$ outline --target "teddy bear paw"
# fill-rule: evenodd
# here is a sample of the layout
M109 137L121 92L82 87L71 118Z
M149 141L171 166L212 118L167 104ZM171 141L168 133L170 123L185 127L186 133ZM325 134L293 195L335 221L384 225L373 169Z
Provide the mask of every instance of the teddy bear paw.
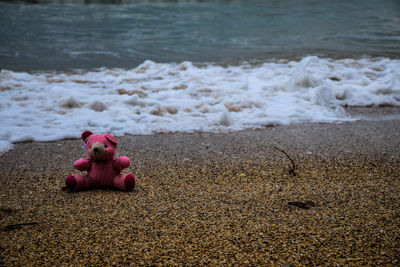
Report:
M127 191L131 191L135 186L135 179L133 175L129 173L129 174L126 175L125 180L125 187Z
M65 183L67 187L71 190L73 190L76 186L76 182L77 184L76 178L72 175L70 175L66 177Z

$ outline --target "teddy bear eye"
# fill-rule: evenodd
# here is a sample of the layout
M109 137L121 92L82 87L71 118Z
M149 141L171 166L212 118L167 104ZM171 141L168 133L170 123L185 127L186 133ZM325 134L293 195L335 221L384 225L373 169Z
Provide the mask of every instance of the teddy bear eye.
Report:
M106 149L108 147L106 143L104 146Z

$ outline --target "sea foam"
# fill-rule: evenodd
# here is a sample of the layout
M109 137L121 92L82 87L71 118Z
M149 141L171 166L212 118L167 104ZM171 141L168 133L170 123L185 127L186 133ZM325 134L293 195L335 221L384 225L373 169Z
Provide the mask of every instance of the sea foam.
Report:
M205 131L212 132L229 131L305 122L338 122L355 119L347 115L343 107L351 106L400 106L400 61L383 58L376 59L346 59L340 60L326 59L310 56L298 61L278 61L259 64L242 63L238 65L222 66L211 64L196 65L190 62L175 64L158 63L147 61L132 70L102 68L95 71L53 72L37 72L31 73L2 70L0 74L0 151L4 152L12 148L12 143L23 141L45 141L79 137L82 131L88 129L100 133L109 132L117 136L128 134L149 134L163 132L184 132Z

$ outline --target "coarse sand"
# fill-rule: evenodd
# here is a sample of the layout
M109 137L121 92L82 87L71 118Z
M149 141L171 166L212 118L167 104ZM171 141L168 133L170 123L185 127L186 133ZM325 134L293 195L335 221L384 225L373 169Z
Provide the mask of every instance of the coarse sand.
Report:
M73 162L85 156L81 140L66 140L54 142L33 142L16 144L14 149L0 156L0 208L1 220L0 239L1 249L0 266L119 265L269 265L273 266L328 265L374 265L400 266L400 120L382 119L334 124L301 124L230 133L158 134L150 136L131 136L119 137L118 156L125 155L132 159L131 167L123 172L132 172L137 179L137 185L133 192L127 193L110 190L97 190L75 193L62 189L66 175L79 172L73 169Z

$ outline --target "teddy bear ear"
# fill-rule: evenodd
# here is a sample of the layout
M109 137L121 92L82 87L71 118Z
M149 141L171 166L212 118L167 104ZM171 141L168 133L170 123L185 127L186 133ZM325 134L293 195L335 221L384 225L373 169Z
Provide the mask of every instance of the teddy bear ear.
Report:
M115 145L118 145L118 142L115 137L108 133L106 133L105 136L109 141Z
M83 141L87 141L86 140L89 136L93 134L91 131L86 131L82 133L81 138Z

